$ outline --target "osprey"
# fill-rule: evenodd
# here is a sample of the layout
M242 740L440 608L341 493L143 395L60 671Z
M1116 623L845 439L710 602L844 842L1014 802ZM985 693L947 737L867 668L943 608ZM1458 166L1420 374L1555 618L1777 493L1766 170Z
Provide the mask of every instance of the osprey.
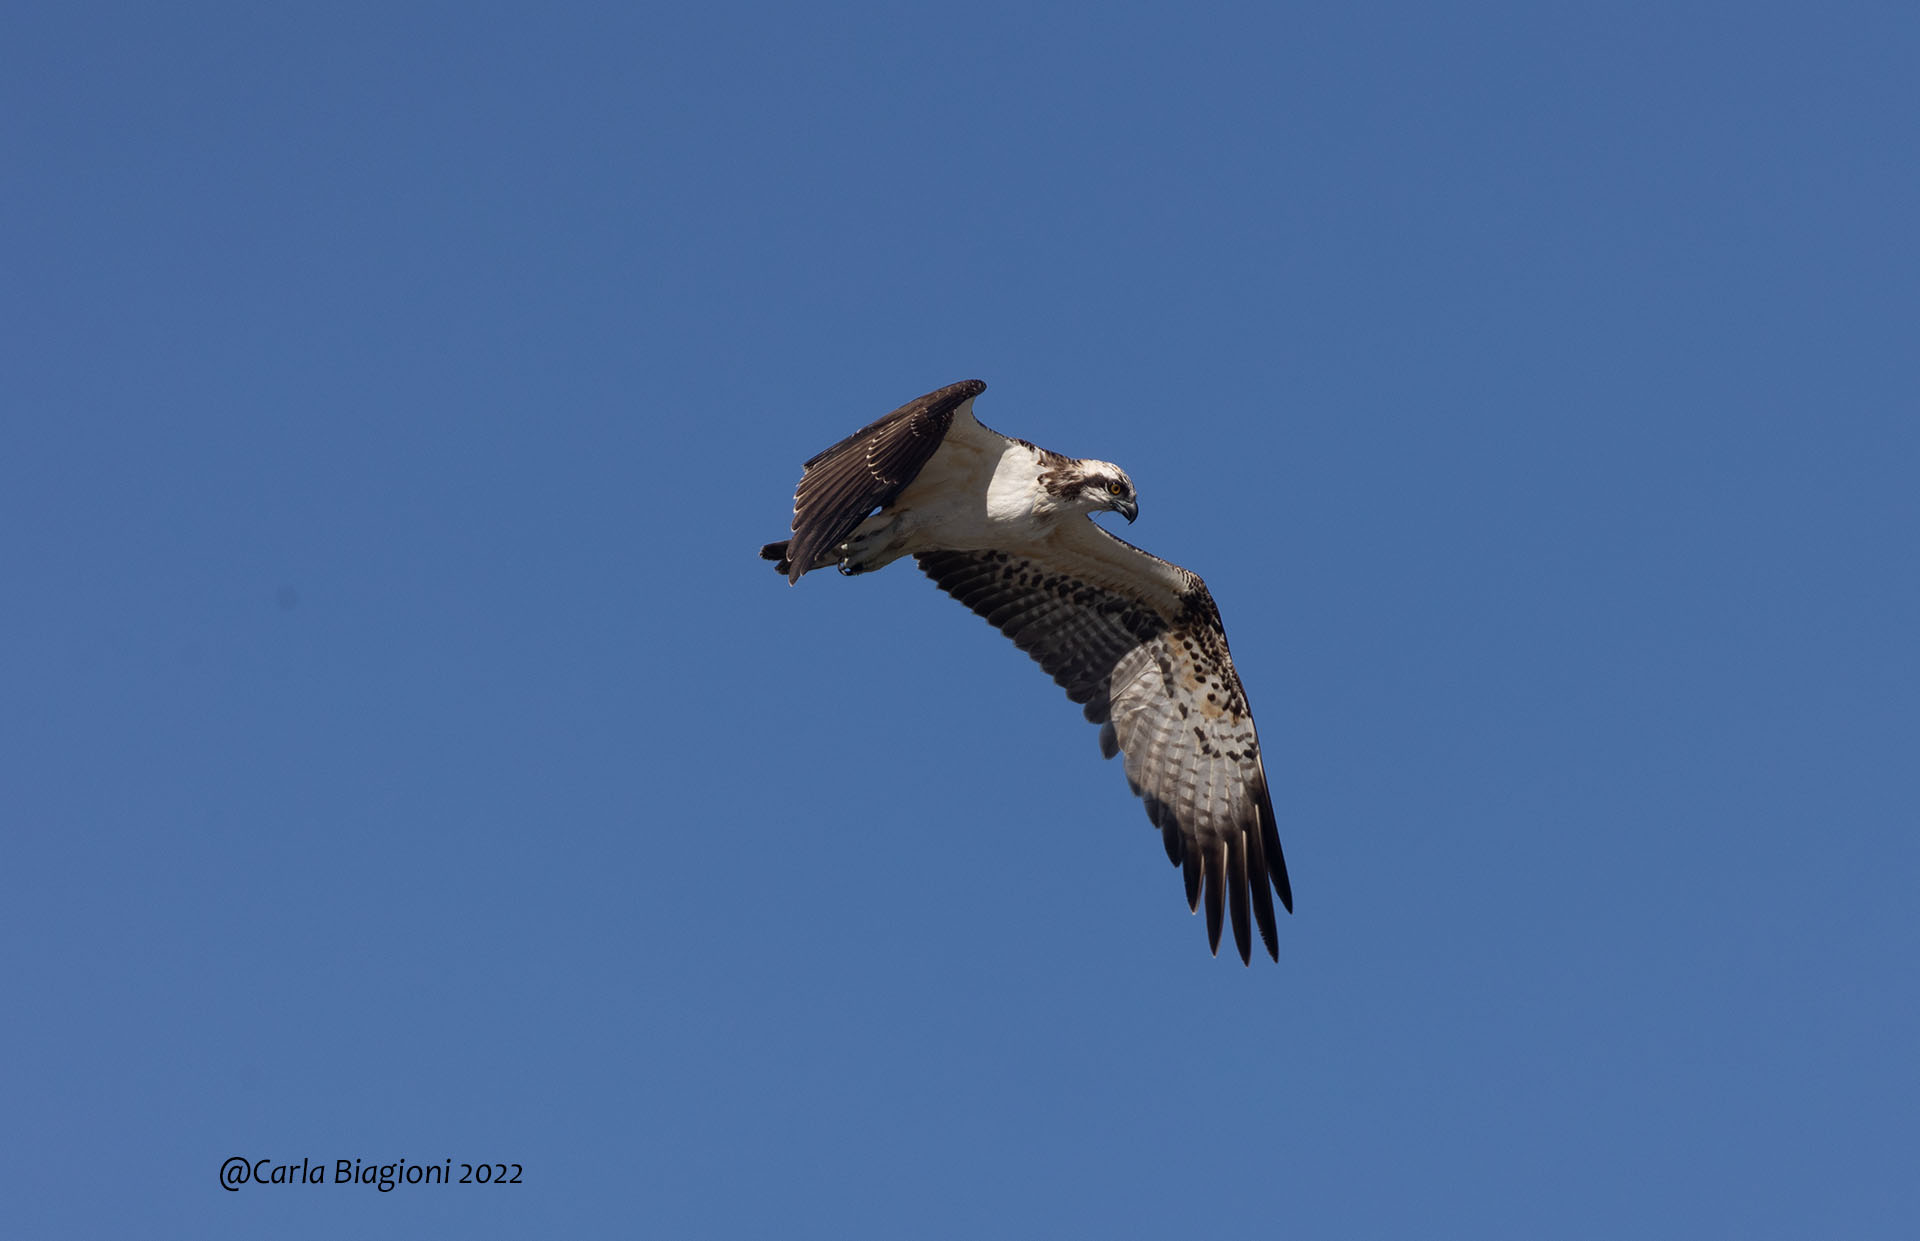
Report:
M1240 957L1250 963L1250 910L1269 955L1278 961L1273 891L1291 913L1291 892L1253 721L1214 602L1199 576L1117 539L1089 519L1095 511L1117 511L1131 523L1137 515L1136 489L1125 471L1105 461L1072 459L987 429L971 413L984 382L971 380L946 386L900 407L805 462L796 494L791 538L761 548L793 585L811 570L834 566L847 575L870 572L910 553L935 584L1000 629L1048 672L1096 725L1103 757L1122 754L1131 791L1142 798L1171 863L1182 868L1190 912L1205 902L1209 945L1217 955L1226 906Z

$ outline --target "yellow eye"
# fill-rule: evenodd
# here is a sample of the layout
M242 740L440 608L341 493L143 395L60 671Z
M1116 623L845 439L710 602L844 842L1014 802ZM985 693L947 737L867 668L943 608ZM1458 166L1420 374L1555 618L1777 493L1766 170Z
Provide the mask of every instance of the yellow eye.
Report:
M1123 494L1124 490L1123 484L1116 480L1110 481L1106 484L1106 489L1109 494L1116 496Z

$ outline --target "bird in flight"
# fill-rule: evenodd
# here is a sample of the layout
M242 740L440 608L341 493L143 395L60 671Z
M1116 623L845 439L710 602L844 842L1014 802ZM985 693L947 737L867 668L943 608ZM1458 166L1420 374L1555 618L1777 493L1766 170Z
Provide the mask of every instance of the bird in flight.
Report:
M938 587L989 621L1041 665L1097 725L1103 756L1124 755L1125 774L1183 879L1190 911L1205 905L1209 946L1216 955L1227 911L1242 962L1251 960L1251 924L1256 925L1269 956L1279 960L1273 894L1292 912L1291 892L1253 720L1214 601L1198 575L1130 545L1091 521L1091 513L1113 510L1132 522L1139 511L1134 485L1124 470L1104 461L1069 458L983 427L971 410L985 383L968 379L912 400L805 462L796 493L791 537L760 550L793 585L809 571L833 566L845 575L865 574L909 554Z

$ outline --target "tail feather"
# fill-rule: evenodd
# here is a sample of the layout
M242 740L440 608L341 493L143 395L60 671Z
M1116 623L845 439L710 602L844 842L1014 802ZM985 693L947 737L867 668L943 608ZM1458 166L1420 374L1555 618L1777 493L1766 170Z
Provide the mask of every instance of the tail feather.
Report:
M844 548L825 553L810 566L796 567L790 559L791 540L763 545L759 554L762 559L775 562L777 571L788 578L791 583L796 583L805 572L831 567L839 563L838 557ZM864 572L864 569L842 570L848 572Z

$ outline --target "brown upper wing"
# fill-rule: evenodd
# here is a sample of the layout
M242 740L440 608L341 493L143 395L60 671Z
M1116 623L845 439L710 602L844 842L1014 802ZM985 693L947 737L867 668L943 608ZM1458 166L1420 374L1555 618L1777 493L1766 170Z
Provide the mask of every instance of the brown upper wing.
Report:
M941 444L960 406L985 390L983 381L969 380L949 385L905 404L808 460L796 493L791 538L784 550L790 582L795 582L825 554L845 540L866 517L898 496L916 477Z

